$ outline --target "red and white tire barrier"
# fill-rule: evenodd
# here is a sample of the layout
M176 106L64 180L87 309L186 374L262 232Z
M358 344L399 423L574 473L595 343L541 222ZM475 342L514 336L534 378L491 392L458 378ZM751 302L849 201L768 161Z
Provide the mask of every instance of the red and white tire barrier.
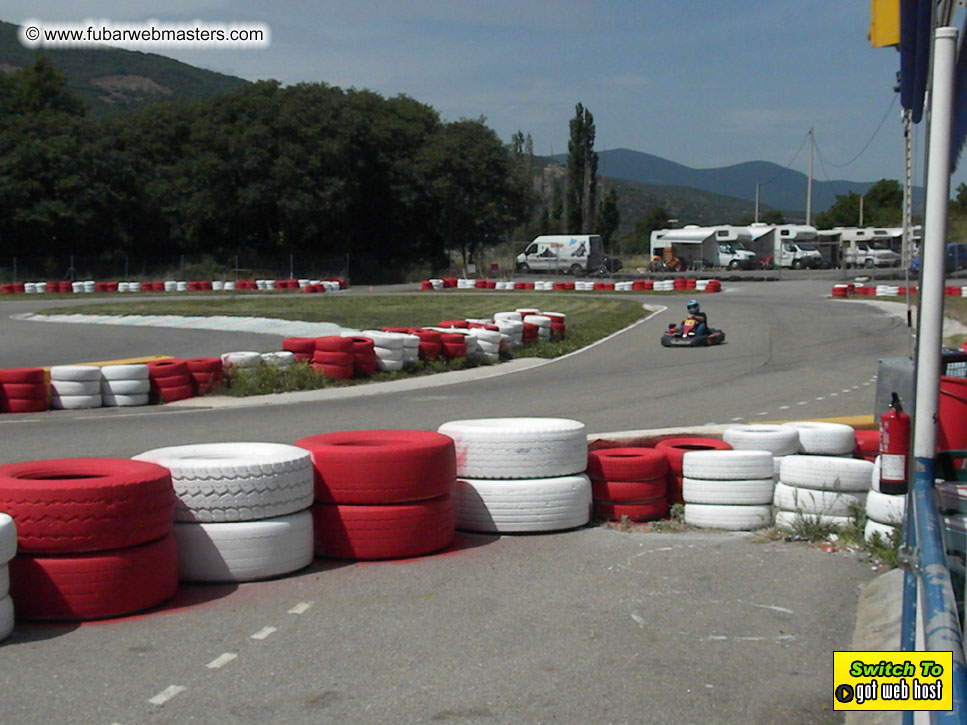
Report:
M174 534L178 542L180 578L184 581L235 582L255 580L290 572L308 565L312 558L312 535L311 518L307 511L313 500L313 474L309 452L295 446L256 442L234 442L180 446L156 449L135 456L134 460L152 462L169 469L176 498Z
M89 458L26 462L0 466L0 508L8 512L17 525L18 554L9 562L10 590L19 617L30 619L84 620L119 616L159 605L175 594L177 587L177 552L171 532L174 502L169 471L155 464L130 460Z
M9 593L9 571L8 562L15 556L17 547L17 539L16 526L13 519L5 513L0 513L0 641L9 636L13 630L15 620L13 603Z
M795 421L781 424L785 427L792 428L798 431L800 444L799 453L814 455L824 455L831 456L852 454L856 444L855 433L852 427L843 424L817 421Z
M50 367L51 407L57 409L78 409L102 407L101 386L101 372L98 367L86 365L63 365Z
M194 383L186 361L172 358L148 363L149 377L151 384L151 392L154 398L160 402L171 402L194 397Z
M122 407L147 405L149 401L150 387L149 372L147 364L118 364L101 366L100 390L102 397L102 402L105 407Z
M690 451L715 450L732 450L731 445L719 439L694 437L673 437L659 441L655 446L656 450L660 450L665 454L669 464L668 483L668 500L670 505L685 503L682 497L683 469L683 456Z
M48 410L48 396L49 392L44 370L40 368L17 368L0 370L0 412L9 413L38 412Z
M591 481L594 516L612 521L621 521L623 517L632 522L641 522L664 518L668 513L667 487L668 483L668 463L666 455L662 452L651 448L614 448L589 451L587 473Z
M315 524L316 555L350 559L389 559L423 555L449 546L455 536L453 490L457 468L453 440L433 432L398 430L371 430L323 434L298 440L296 445L309 451L315 473L315 501L313 512Z
M737 530L748 530L768 526L771 522L771 507L774 485L772 452L763 450L711 450L686 452L683 457L683 475L682 494L685 501L684 514L686 523L694 526Z
M723 431L722 440L728 443L736 450L767 450L773 453L774 461L774 474L778 475L778 469L783 456L798 454L800 442L798 429L780 425L756 424L729 426Z
M836 526L848 526L855 521L855 512L863 508L871 483L874 465L868 461L838 456L806 455L786 456L781 463L775 501L777 510L775 522L778 527L794 528L798 520L804 518L808 520Z

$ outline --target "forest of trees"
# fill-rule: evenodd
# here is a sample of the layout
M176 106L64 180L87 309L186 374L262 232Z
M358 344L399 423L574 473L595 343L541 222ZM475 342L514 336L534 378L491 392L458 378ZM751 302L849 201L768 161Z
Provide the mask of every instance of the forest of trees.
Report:
M346 90L319 83L282 87L275 81L263 81L199 102L175 102L94 118L66 91L62 78L42 58L17 72L0 78L0 267L8 273L12 257L34 274L61 277L71 255L81 274L117 273L119 259L126 259L133 274L156 271L182 256L223 266L239 254L250 267L286 269L291 254L306 271L349 256L349 267L367 282L397 279L411 266L444 267L446 250L459 248L470 262L479 246L499 242L531 216L537 202L529 172L520 170L527 156L504 144L481 119L444 122L433 108L405 96L386 98L370 91Z

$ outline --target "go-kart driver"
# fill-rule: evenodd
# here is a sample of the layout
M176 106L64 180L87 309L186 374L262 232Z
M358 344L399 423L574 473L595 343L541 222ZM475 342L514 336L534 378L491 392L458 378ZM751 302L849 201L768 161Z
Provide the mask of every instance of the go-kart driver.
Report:
M675 334L683 336L695 335L698 336L708 335L709 331L706 314L700 310L700 304L694 299L688 301L686 307L688 314L684 321L680 325L675 328Z

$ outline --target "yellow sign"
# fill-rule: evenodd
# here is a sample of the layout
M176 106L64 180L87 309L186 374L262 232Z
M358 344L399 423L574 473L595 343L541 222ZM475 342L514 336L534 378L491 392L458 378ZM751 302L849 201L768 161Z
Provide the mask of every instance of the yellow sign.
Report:
M903 710L952 710L952 652L834 652L834 710L896 711Z
M900 0L871 0L871 20L867 35L872 47L886 47L899 45L900 39Z

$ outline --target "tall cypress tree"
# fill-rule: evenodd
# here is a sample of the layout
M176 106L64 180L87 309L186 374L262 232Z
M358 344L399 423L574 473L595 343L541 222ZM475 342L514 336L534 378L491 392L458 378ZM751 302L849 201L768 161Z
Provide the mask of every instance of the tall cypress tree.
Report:
M593 115L578 102L575 116L570 122L570 137L568 145L568 158L566 204L567 208L567 226L570 233L592 233L596 215L597 197L597 168L598 158L593 149L595 138L595 128Z

